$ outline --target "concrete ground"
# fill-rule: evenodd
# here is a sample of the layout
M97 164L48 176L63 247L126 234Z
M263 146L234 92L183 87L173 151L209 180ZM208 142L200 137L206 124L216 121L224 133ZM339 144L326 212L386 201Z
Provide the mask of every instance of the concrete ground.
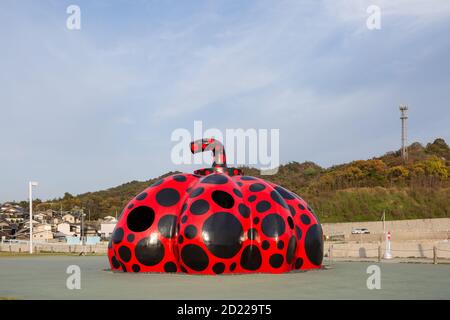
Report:
M17 257L0 257L0 298L31 299L450 299L450 264L441 265L385 262L379 264L374 262L336 262L322 270L275 275L265 274L208 276L193 276L182 274L149 274L113 273L107 270L109 266L106 256L21 256ZM81 270L81 290L68 290L65 282L69 276L66 272L69 265L78 265ZM368 290L366 282L368 277L367 267L374 264L380 266L381 276L381 289Z

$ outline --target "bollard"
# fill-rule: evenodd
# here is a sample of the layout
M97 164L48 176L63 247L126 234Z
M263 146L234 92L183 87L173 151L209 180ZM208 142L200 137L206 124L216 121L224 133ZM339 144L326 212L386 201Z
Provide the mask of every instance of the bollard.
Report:
M52 245L51 248L51 253L54 253L54 250Z
M437 248L435 245L433 248L433 263L435 264L439 263L437 261Z
M12 250L11 245L9 245L9 251L11 254Z
M331 244L329 248L329 257L330 263L332 262L333 258L333 245Z
M70 244L69 247L69 253L72 253Z
M21 253L21 247L19 247L19 251L17 252Z

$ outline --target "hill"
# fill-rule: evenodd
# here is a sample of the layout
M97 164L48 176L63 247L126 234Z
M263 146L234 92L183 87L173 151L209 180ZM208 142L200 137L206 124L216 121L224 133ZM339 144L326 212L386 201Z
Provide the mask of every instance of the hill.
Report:
M404 164L401 158L400 151L390 152L382 156L367 160L359 160L329 168L323 168L312 162L299 163L293 162L280 166L278 174L270 176L261 176L258 169L243 167L245 174L259 177L281 185L304 197L316 211L323 222L358 221L379 219L384 210L388 219L403 219L445 217L450 217L450 148L443 139L437 139L423 147L420 143L413 143L409 148L409 160ZM37 210L50 208L68 210L84 207L85 211L89 210L92 219L119 213L129 200L149 185L159 179L176 172L170 172L162 176L145 181L132 181L110 189L73 196L67 192L62 198L44 202L36 201ZM26 206L25 201L21 205Z

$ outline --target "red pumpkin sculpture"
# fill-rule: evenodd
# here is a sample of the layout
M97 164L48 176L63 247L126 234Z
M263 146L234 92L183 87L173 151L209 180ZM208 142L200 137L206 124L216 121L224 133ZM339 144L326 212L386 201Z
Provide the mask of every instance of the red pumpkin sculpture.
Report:
M191 152L213 151L214 160L213 167L196 171L192 174L176 174L159 180L134 198L125 208L117 224L108 249L108 254L112 270L130 272L182 272L193 274L261 273L284 273L292 270L320 268L323 256L323 241L322 230L317 217L303 199L282 187L258 178L242 175L241 169L227 168L225 153L221 143L213 139L203 139L191 143Z

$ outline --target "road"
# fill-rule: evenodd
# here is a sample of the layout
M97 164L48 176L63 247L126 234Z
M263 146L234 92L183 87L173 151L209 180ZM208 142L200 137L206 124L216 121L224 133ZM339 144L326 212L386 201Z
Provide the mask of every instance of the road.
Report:
M334 262L328 269L322 270L275 275L266 274L206 276L194 276L182 274L149 274L115 273L108 271L109 266L106 256L21 256L19 257L0 257L0 297L19 299L450 299L450 265L439 265L404 263ZM68 290L65 282L69 276L66 272L69 265L78 265L81 271L81 289ZM380 266L381 278L381 289L368 290L366 282L368 277L367 267L374 264Z

